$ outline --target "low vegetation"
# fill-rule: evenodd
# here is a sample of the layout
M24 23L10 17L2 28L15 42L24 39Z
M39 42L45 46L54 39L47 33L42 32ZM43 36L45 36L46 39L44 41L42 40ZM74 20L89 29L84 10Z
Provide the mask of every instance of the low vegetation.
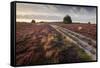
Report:
M25 24L22 23L18 24L17 23L16 32L16 64L19 65L30 65L39 64L56 63L65 63L65 62L67 63L76 62L91 61L91 57L89 56L81 49L76 45L74 44L64 37L58 32L52 28L48 25L45 24L41 25L32 24L30 23L31 24L23 23Z

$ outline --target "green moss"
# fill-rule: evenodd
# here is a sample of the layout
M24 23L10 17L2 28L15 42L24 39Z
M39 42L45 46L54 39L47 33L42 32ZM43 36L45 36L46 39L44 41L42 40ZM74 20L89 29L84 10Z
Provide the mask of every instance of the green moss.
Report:
M84 50L80 49L78 49L78 54L80 58L80 61L90 61L91 59L91 58Z

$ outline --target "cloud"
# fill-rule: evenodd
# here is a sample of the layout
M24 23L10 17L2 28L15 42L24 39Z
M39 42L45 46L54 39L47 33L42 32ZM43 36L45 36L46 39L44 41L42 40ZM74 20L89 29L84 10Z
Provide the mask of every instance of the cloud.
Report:
M49 20L50 21L55 20L60 21L58 20L62 21L64 16L68 15L67 14L71 16L73 21L83 22L87 22L90 21L94 23L96 23L96 8L94 7L86 7L72 6L58 5L51 5L39 4L35 4L21 3L17 3L17 18L22 19L32 19L45 20Z

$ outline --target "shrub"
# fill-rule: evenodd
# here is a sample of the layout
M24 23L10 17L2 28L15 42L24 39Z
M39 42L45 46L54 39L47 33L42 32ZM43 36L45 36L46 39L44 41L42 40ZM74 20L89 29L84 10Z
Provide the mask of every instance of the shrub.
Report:
M35 20L32 20L31 23L35 23Z
M68 24L72 23L72 20L70 16L68 15L67 15L63 18L63 21L65 24L70 23Z
M91 24L91 22L88 22L88 24Z
M40 21L39 23L44 23L44 21Z

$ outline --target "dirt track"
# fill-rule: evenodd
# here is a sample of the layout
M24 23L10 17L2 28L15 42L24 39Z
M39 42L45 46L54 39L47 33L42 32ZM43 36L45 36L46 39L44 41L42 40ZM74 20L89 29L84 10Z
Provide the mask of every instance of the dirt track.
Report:
M96 48L95 50L96 45L96 41L90 38L88 38L82 35L75 32L69 30L56 25L51 25L51 26L65 36L67 36L71 38L73 43L77 44L78 46L88 53L88 55L90 55L94 61L95 59L96 61Z

